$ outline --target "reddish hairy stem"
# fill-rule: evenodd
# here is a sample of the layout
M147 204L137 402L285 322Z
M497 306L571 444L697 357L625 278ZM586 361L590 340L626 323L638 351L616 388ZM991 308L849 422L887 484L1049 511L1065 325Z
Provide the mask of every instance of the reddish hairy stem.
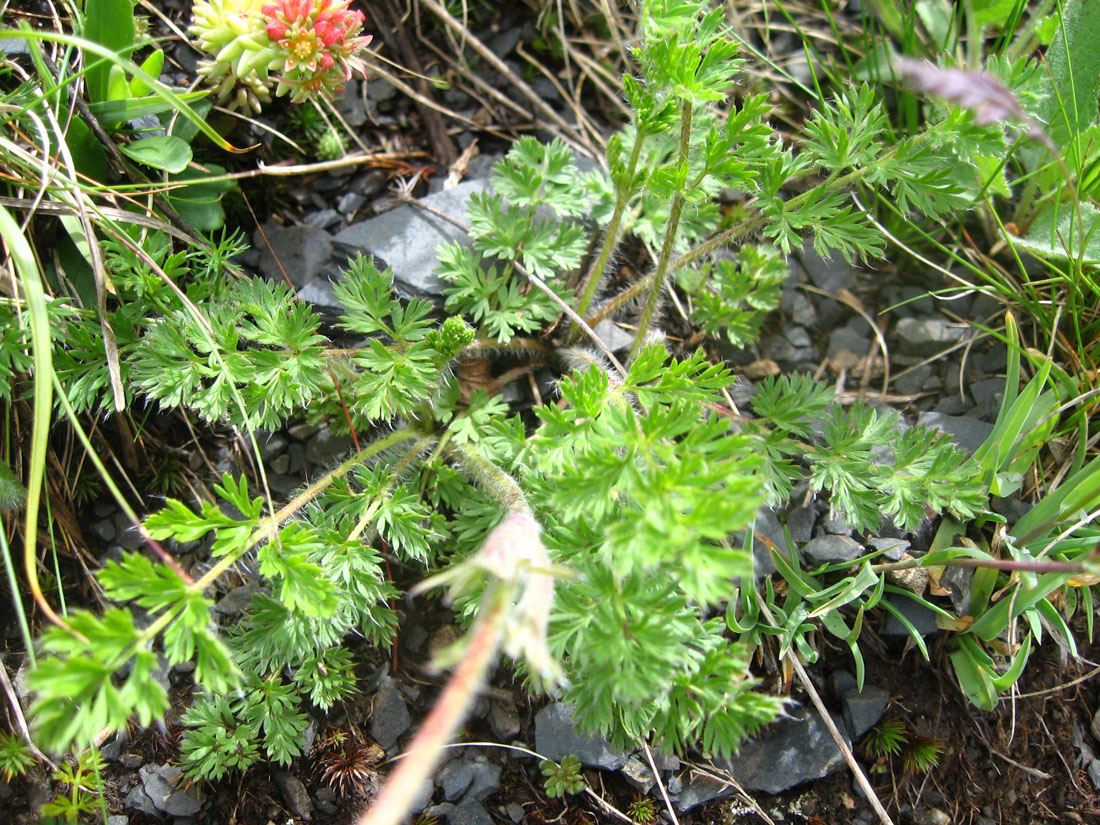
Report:
M496 581L486 593L483 602L483 614L472 632L465 654L411 743L395 771L391 774L374 803L359 819L357 825L397 825L406 814L412 802L436 765L444 747L455 734L471 705L500 646L504 618L508 610L510 586Z

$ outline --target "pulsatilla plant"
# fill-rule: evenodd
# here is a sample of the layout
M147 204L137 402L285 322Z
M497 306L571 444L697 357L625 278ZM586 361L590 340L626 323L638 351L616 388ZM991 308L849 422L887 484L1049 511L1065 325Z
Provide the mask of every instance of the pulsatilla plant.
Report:
M785 145L769 124L765 96L728 99L741 64L718 11L704 2L643 2L636 74L623 80L633 119L608 142L607 172L580 173L566 145L521 139L493 171L493 190L469 201L469 245L447 244L438 251L447 318L427 301L398 299L391 274L363 258L352 261L334 291L344 308L337 326L359 346L330 348L318 315L285 288L260 281L223 286L199 308L164 290L164 313L126 317L122 378L131 395L238 428L246 439L302 415L356 435L357 450L278 507L229 474L215 487L218 503L170 500L144 523L154 541L202 542L214 564L194 581L165 559L127 553L98 574L106 598L149 614L138 624L130 607L112 606L101 616L78 611L43 639L44 656L33 676L38 736L55 750L164 713L168 699L151 671L193 659L199 689L230 699L245 684L252 699L211 705L236 730L262 731L270 756L287 761L305 698L323 708L356 689L343 639L354 632L381 643L393 639L395 586L385 577L382 553L434 573L420 589L441 585L471 629L467 641L449 653L458 670L386 789L372 823L397 817L461 715L498 650L513 656L527 681L574 704L580 724L625 748L644 738L669 751L692 747L723 755L778 714L781 700L752 691L748 647L730 634L768 633L811 658L814 621L854 639L839 610L881 596L884 579L865 564L839 587L815 586L789 562L791 600L782 627L765 627L721 606L756 604L753 557L742 537L762 504L781 504L795 484L806 480L853 523L869 530L888 514L908 527L934 506L967 518L983 505L984 490L955 448L920 427L899 440L894 419L867 407L830 407L831 391L808 380L765 383L750 420L731 407L732 372L700 351L671 354L652 328L672 275L691 288L706 331L748 341L776 300L783 256L809 232L817 249L853 257L881 252L883 241L849 195L852 187L889 188L901 208L939 215L971 203L936 153L944 145L980 150L990 128L955 119L890 145L881 106L868 86L852 90L814 112L800 145ZM456 363L489 356L536 361L558 372L555 397L522 416L486 388L464 393ZM247 556L265 584L231 630L210 624L211 589L223 573ZM618 250L629 235L654 248L652 269L622 294L606 291ZM592 332L599 320L641 305L638 332L622 362ZM724 230L712 196L727 186L749 194L745 220ZM102 364L70 357L65 365L74 386L104 386ZM191 748L204 773L209 752Z

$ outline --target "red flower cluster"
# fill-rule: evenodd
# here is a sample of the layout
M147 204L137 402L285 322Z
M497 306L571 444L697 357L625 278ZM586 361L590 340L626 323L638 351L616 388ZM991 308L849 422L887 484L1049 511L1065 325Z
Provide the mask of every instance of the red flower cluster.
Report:
M348 9L351 0L279 0L261 7L267 36L284 59L276 95L283 95L289 90L293 101L298 102L311 93L331 94L338 91L352 76L353 69L362 67L355 54L371 42L372 36L360 36L364 20L363 12Z

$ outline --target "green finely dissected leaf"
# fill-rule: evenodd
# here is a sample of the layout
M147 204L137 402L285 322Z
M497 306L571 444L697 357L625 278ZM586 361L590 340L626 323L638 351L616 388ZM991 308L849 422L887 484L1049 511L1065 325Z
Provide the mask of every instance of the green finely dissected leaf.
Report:
M187 729L181 743L181 761L184 771L191 779L199 781L217 781L230 772L243 772L260 758L256 726L239 722L225 697L207 696L198 698L180 719Z
M204 306L205 324L181 309L152 325L134 348L133 379L144 392L165 407L187 405L210 423L227 417L231 422L273 429L283 424L287 416L321 394L325 374L321 336L315 333L321 320L312 310L296 300L288 288L258 279L236 283L224 302ZM237 400L239 394L244 404L243 410Z
M32 708L38 741L51 751L61 752L74 745L79 748L88 747L103 730L123 730L132 714L145 726L162 716L169 706L166 691L152 675L158 664L156 656L135 626L131 612L120 608L109 608L101 617L82 611L71 613L68 619L70 626L89 641L85 643L63 628L51 628L42 639L44 655L29 676L28 685L38 696ZM116 683L113 677L118 669L128 661L131 669L124 679Z

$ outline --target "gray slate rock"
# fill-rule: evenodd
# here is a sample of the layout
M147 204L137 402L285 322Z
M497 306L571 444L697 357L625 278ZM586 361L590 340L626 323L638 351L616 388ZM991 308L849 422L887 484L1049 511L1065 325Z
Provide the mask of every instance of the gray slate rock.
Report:
M883 688L866 684L862 692L853 688L845 693L843 699L843 716L848 733L853 740L857 739L869 730L882 717L889 700L889 692Z
M863 554L863 549L860 544L848 536L842 535L825 534L812 539L803 546L802 551L803 555L816 563L853 560Z
M757 512L754 527L755 536L753 544L754 572L757 578L774 573L777 568L766 543L758 537L764 536L782 550L787 550L785 534L774 510L770 507L764 506Z
M109 815L107 819L107 825L128 825L129 821L129 817L124 815L117 815Z
M633 343L635 338L634 334L622 328L609 319L605 319L597 324L593 329L596 334L613 353L628 349Z
M352 225L338 233L333 240L337 246L350 254L365 253L374 257L379 268L390 267L399 286L415 295L424 296L441 296L445 284L434 274L438 264L436 246L443 241L456 241L465 245L469 244L468 236L448 221L423 209L407 204L378 216ZM422 203L465 223L465 206L471 194L489 190L486 181L470 180L422 199Z
M114 524L111 519L100 519L92 522L86 532L103 544L108 544L116 538L116 529Z
M839 253L835 253L828 259L824 259L813 250L812 244L807 243L800 254L801 265L815 286L829 293L835 293L841 289L852 289L855 285L855 279L853 267L845 261Z
M514 705L510 702L493 700L490 705L488 720L495 737L502 742L508 742L517 736L520 731L520 721L518 713Z
M923 605L905 596L894 594L889 594L884 598L893 606L909 621L921 636L930 636L940 631L936 621L936 613ZM881 631L882 635L899 636L907 636L911 633L892 612L887 614L886 620Z
M242 613L248 606L253 596L258 591L258 582L249 582L249 583L235 587L215 603L214 611L222 615L233 617Z
M307 462L314 465L325 465L345 455L353 446L353 441L349 436L337 435L326 427L316 434L306 445L305 456Z
M1005 381L999 377L974 382L970 386L970 393L976 405L975 415L985 420L994 421L999 413L1004 397Z
M940 585L947 590L956 614L960 616L966 615L969 610L971 598L971 583L975 572L974 568L968 568L952 566L946 566L940 576Z
M145 791L143 786L139 784L132 789L125 798L123 803L124 809L137 812L158 820L163 819L163 813L154 805L152 800Z
M626 779L642 793L648 793L655 783L653 773L648 764L636 755L631 755L621 770Z
M798 544L802 544L810 540L816 519L816 512L813 504L805 504L790 511L787 516L786 525L792 540Z
M797 708L798 718L786 717L766 728L756 739L742 744L739 753L734 757L717 763L731 772L736 781L747 789L777 793L807 781L822 778L843 765L844 758L821 718L811 709ZM843 721L834 719L837 723L843 735Z
M806 295L800 290L796 288L786 288L783 293L781 300L781 308L784 314L796 324L802 327L812 329L816 328L818 324L817 315L812 304Z
M471 801L456 806L447 813L447 820L450 825L494 825L493 821L488 812L479 802Z
M900 561L911 544L908 540L897 538L879 537L868 540L868 546L872 549L878 551L884 551L882 556L891 561Z
M411 727L412 721L404 699L396 683L391 677L386 676L381 679L375 698L370 730L372 738L385 750L390 750L396 743L399 737Z
M927 389L931 389L928 385L929 380L932 376L932 367L929 363L915 367L893 381L894 390L903 395L915 395Z
M571 708L563 703L554 703L541 709L535 716L536 750L546 758L558 762L566 755L575 754L584 765L610 770L619 770L626 762L626 755L614 749L602 735L583 735L577 732L573 723Z
M443 791L445 799L449 802L457 802L470 786L474 777L474 772L470 763L463 759L454 759L445 766L438 776L438 781Z
M471 769L471 781L468 788L462 798L463 803L474 801L483 801L497 791L500 787L500 780L502 773L502 768L498 765L489 761L483 757L477 757L468 763Z
M827 352L827 357L831 358L844 350L859 356L865 356L870 352L871 342L868 336L862 335L846 326L835 330L830 334Z
M326 230L342 222L343 219L340 213L334 209L328 208L306 215L303 220L305 224L319 229Z
M330 310L336 313L342 312L344 308L342 303L336 298L332 281L323 275L314 279L296 292L299 299L323 310Z
M812 346L812 342L809 334L805 328L797 325L784 328L783 333L787 340L796 348L806 348Z
M681 814L705 803L717 799L722 799L730 796L734 793L734 789L730 784L717 781L706 776L700 776L691 780L687 785L682 788L675 801L676 808Z
M156 809L173 816L192 816L201 810L201 803L197 786L184 787L180 782L183 775L180 768L166 763L158 767L151 765L143 766L139 771L144 791Z
M274 771L273 776L274 780L280 791L287 806L287 810L297 818L310 821L313 809L313 804L304 783L295 775L286 771Z
M523 807L517 803L512 802L506 806L505 811L513 825L518 825L525 819L525 813Z
M283 283L283 271L296 288L304 286L314 279L328 260L332 252L332 241L328 233L314 226L307 225L281 226L274 224L264 224L262 234L258 229L253 238L253 245L259 252L258 267L263 275L278 283Z
M952 324L938 317L930 318L904 318L898 323L896 330L900 343L901 352L906 355L923 356L932 356L961 341L966 332L966 328L956 324Z
M918 417L917 424L939 429L949 434L958 446L972 454L980 447L992 432L993 426L986 422L970 417L946 415L939 412L922 412Z

